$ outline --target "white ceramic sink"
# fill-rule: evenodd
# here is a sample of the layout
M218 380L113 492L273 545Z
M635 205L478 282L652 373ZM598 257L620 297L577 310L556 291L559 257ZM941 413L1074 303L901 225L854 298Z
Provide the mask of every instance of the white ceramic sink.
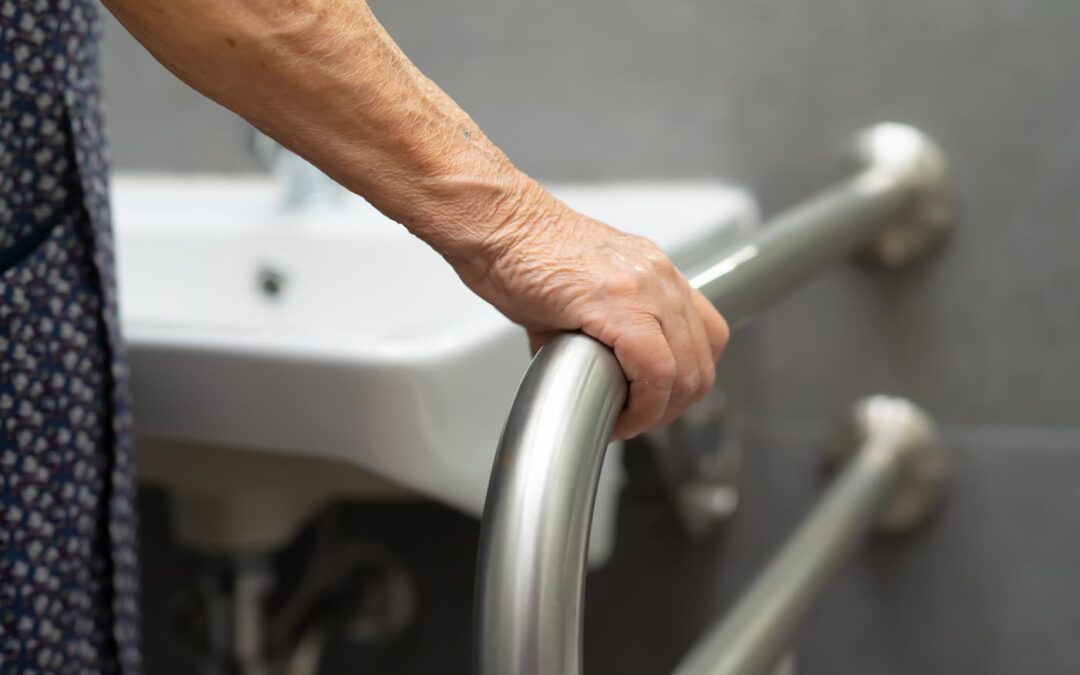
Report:
M350 195L335 205L290 211L279 208L279 188L271 178L134 177L121 175L115 180L114 199L123 321L131 351L137 434L141 437L340 461L475 515L480 513L497 440L518 383L529 361L524 333L467 290L440 257L361 200ZM757 223L755 205L744 192L715 184L623 184L553 187L553 192L577 209L626 230L651 237L685 269ZM618 489L619 470L608 469L596 512L600 520Z

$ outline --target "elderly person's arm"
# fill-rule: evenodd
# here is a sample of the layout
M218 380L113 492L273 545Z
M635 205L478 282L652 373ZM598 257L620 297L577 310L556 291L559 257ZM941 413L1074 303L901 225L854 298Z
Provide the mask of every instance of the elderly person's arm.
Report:
M650 241L620 232L570 209L517 169L456 104L409 61L361 0L104 0L119 21L173 73L200 92L232 110L363 198L440 252L470 288L528 331L534 349L561 330L581 330L613 348L631 384L628 404L616 425L616 437L629 437L674 419L714 384L714 365L729 336L724 320Z

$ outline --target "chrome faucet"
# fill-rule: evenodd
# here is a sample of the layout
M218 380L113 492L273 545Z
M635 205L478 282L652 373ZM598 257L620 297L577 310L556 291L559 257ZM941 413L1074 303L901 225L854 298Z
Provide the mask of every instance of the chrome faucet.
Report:
M281 209L292 211L337 206L348 191L306 160L285 148L269 137L253 128L251 132L250 148L252 155L262 167L269 170L281 186Z

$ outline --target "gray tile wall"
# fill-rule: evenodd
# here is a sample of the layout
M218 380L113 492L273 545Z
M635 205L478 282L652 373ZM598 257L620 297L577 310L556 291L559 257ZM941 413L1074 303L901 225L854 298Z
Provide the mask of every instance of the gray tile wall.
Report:
M610 664L665 664L684 648L706 615L726 602L814 497L809 461L823 424L859 395L879 391L901 392L923 404L945 425L958 453L956 488L945 513L927 532L906 542L876 545L835 588L806 632L802 663L805 673L1080 673L1080 587L1080 501L1073 486L1080 480L1080 122L1080 4L1072 0L822 0L802 4L780 0L672 1L560 0L541 2L374 0L375 11L422 69L447 89L521 166L543 178L720 177L752 187L770 213L798 200L835 176L837 150L866 123L889 119L917 124L939 139L954 161L965 222L947 251L919 268L889 276L854 266L828 273L740 334L752 368L742 390L757 441L747 461L745 506L721 543L685 551L689 563L648 556L649 520L630 534L616 570L598 578L598 620L590 624L597 672L636 673ZM175 83L114 26L106 43L106 83L116 164L121 168L251 171L243 123ZM651 650L647 636L629 641L610 623L644 606L634 586L615 582L637 576L674 589L650 600L635 630L667 635ZM663 606L688 613L673 637Z

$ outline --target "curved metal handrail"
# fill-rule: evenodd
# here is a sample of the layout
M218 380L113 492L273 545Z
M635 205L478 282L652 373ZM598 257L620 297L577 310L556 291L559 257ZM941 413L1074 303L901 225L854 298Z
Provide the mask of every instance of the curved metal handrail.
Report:
M510 412L495 459L483 516L476 601L475 672L479 675L576 675L580 673L585 564L592 509L607 443L628 389L625 377L611 349L579 333L559 337L540 350L527 371ZM918 258L940 240L952 221L946 161L934 143L915 128L885 123L861 133L857 147L862 166L858 174L780 216L722 254L715 263L689 277L692 285L702 291L733 325L828 264L860 250L885 266L898 267Z

